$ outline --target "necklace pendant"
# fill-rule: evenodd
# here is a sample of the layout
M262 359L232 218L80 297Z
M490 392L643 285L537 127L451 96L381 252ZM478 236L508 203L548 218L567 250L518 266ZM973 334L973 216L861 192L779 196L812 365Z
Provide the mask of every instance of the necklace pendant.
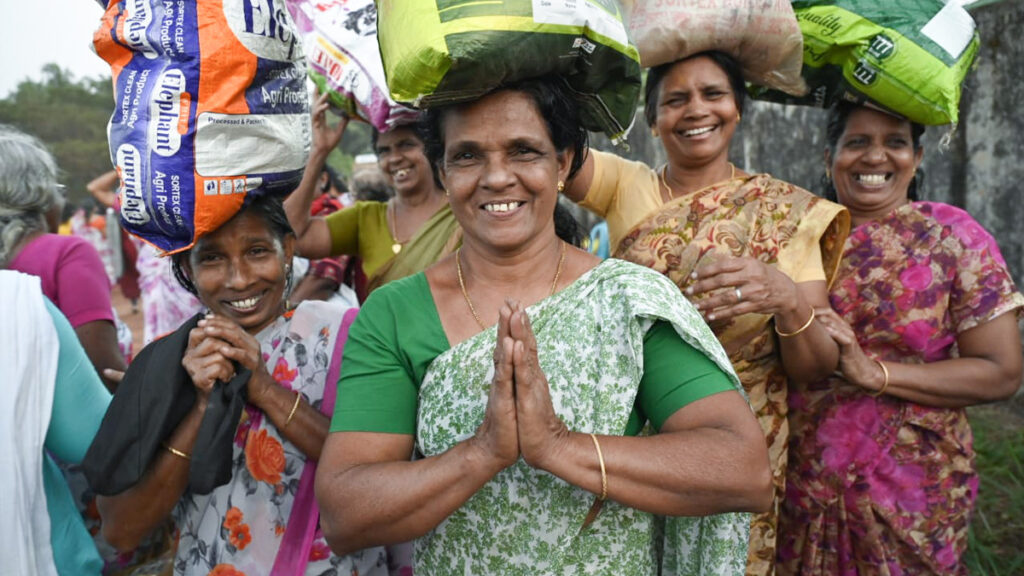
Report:
M393 253L397 255L402 249L402 244L396 242L391 246Z

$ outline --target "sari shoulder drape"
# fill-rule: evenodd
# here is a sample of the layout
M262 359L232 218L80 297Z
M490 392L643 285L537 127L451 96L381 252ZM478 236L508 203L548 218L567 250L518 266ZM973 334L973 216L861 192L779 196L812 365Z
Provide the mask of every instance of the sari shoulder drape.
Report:
M448 203L445 204L429 219L395 257L383 264L368 278L367 289L369 293L390 281L406 277L421 271L456 249L461 242L461 228L455 218Z
M791 454L787 496L780 528L779 573L819 575L853 572L874 572L888 562L898 565L905 573L964 574L966 569L961 562L977 487L972 437L965 410L930 407L889 396L875 397L835 376L820 382L795 386L790 395ZM994 239L964 211L941 203L921 202L901 206L883 218L857 226L846 242L844 257L829 296L833 307L851 326L868 356L895 363L922 364L956 357L955 341L960 333L997 316L1022 309L1024 298L1016 289Z
M843 207L815 196L804 190L763 173L723 182L669 202L643 219L621 241L615 255L662 273L683 291L693 283L691 273L702 265L724 257L752 257L777 268L791 277L804 267L815 243L820 246L826 279L831 284L839 263L843 244L849 231L849 214ZM776 494L772 511L754 518L747 571L748 575L769 574L773 571L778 502L784 496L787 453L786 393L788 380L783 369L769 314L748 314L723 322L714 322L710 325L727 352L753 406L767 441Z
M594 523L580 531L595 496L548 473L532 469L521 460L498 475L416 545L416 574L583 573L599 575L657 573L659 541L653 516L608 500ZM708 356L736 381L725 353L693 307L664 278L624 261L607 260L561 292L529 308L542 368L548 379L554 410L571 430L621 436L625 430L643 371L643 336L658 318L672 323L679 335ZM425 456L440 454L473 434L482 421L493 371L494 327L448 350L431 363L420 389L416 444ZM714 556L716 564L729 564L731 559L746 557L746 538L734 538L748 523L746 515L733 515L726 519L679 519L681 538L700 546L689 554ZM728 530L700 542L701 527L715 521L732 524Z

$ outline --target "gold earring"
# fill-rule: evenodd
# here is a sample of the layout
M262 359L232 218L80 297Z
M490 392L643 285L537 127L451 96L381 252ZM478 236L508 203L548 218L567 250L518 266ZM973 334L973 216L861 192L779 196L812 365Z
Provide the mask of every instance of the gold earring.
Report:
M658 132L657 128L652 127L651 130L651 134L653 138L658 138Z
M565 186L564 182L560 180L557 185L557 192L560 193L564 191Z
M742 115L739 111L737 114L737 123L739 123L742 119Z
M826 169L826 179L831 180L831 171L827 166Z

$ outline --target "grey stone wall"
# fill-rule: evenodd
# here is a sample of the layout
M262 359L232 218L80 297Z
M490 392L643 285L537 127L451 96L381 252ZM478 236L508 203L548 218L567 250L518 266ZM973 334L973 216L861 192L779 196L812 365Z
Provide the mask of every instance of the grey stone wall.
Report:
M995 236L1018 285L1024 285L1024 177L1024 67L1024 0L1006 0L977 7L972 11L979 28L982 46L974 67L965 82L961 104L960 125L951 133L950 127L931 127L925 132L925 199L945 202L965 208ZM825 115L823 110L806 107L786 106L749 100L741 125L733 141L729 158L743 170L767 172L813 191L818 191L824 167L823 154ZM613 147L599 135L592 138L592 146L659 166L665 162L664 150L652 138L639 113L628 142L629 150ZM597 221L593 216L580 210L581 218L587 226ZM945 137L949 145L940 145Z

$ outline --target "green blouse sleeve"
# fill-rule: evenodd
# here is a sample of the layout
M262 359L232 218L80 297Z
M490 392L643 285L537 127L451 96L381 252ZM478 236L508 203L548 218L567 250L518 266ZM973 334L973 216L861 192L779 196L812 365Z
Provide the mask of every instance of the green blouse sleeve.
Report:
M728 376L710 359L681 338L669 322L658 321L649 329L644 340L644 374L641 380L636 406L627 429L627 434L642 425L646 415L656 429L660 429L664 422L678 410L693 402L720 392L735 390Z
M326 220L330 234L332 255L359 255L359 233L360 213L363 207L360 202L326 216Z
M414 435L419 386L430 363L449 347L424 274L420 273L391 283L371 293L351 328L345 346L335 410L330 431L361 431Z

